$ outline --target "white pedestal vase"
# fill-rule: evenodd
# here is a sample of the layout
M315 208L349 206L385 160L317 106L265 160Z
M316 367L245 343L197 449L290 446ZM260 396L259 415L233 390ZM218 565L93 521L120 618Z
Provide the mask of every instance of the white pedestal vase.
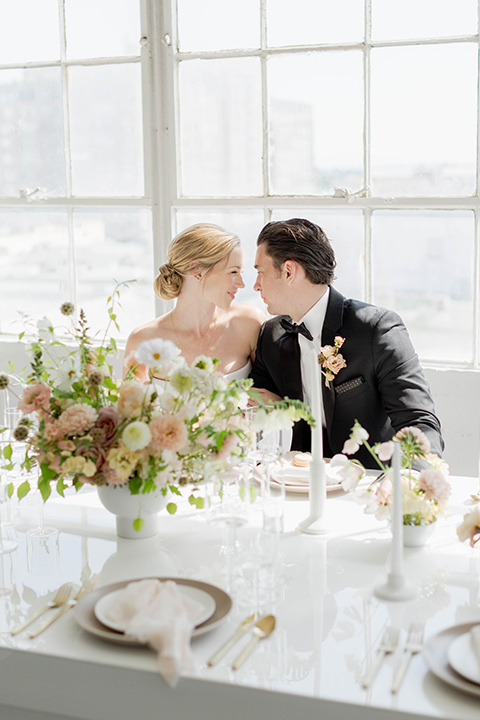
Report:
M105 508L116 516L117 533L119 537L131 539L141 539L151 537L158 533L158 513L166 506L168 501L160 489L148 493L132 495L127 482L122 485L106 485L97 487L99 498ZM133 521L139 517L144 521L141 530L134 530Z
M403 543L405 547L423 547L433 533L435 528L435 522L427 525L403 525Z

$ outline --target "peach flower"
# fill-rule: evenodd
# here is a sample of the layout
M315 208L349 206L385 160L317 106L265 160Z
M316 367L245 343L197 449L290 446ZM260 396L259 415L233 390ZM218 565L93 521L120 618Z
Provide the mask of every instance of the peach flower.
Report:
M97 412L93 407L85 403L77 403L66 409L60 416L58 420L58 425L65 435L75 435L84 433L92 427L97 418Z
M127 418L131 418L140 416L146 397L146 390L145 386L133 380L122 383L119 392L119 396L117 406L120 415Z
M331 372L336 375L339 371L347 366L346 362L341 354L332 355L327 358L324 363L324 367Z
M165 449L177 452L181 450L188 442L188 434L186 426L180 419L173 415L167 414L166 415L153 419L149 426L152 437L150 447L155 451Z
M435 500L440 505L446 505L451 493L451 488L449 484L442 473L436 470L430 469L424 469L420 474L418 482L419 487L425 491L425 495L428 499Z
M22 397L18 405L19 409L26 414L33 412L40 409L44 409L48 406L51 393L49 387L42 383L38 383L26 387L23 392Z

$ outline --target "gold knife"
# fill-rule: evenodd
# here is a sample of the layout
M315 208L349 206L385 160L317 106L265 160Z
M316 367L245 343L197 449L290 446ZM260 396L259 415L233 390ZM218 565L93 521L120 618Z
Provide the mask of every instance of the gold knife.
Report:
M254 613L243 620L243 621L232 636L226 641L208 661L207 665L211 667L217 663L228 651L250 628L255 622L258 614Z

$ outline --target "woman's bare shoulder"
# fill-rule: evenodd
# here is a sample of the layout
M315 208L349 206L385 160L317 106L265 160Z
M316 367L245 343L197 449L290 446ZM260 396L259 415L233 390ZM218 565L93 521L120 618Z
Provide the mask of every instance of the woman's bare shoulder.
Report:
M169 334L164 331L164 322L165 316L157 317L151 321L133 329L130 334L127 341L127 346L133 347L137 347L141 342L155 338L167 336Z

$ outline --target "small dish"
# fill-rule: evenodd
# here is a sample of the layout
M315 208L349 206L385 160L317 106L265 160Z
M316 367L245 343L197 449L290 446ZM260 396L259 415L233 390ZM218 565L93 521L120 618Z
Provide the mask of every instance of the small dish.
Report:
M195 627L204 622L214 613L216 605L212 596L208 593L198 588L187 585L178 585L180 592L185 596L193 600L200 605L198 615L195 619ZM104 595L98 600L94 607L94 613L97 619L105 626L118 632L123 632L123 626L110 618L110 610L125 588L120 588Z
M457 673L473 683L480 685L480 666L472 644L472 637L470 631L460 635L450 643L447 654L450 665Z

